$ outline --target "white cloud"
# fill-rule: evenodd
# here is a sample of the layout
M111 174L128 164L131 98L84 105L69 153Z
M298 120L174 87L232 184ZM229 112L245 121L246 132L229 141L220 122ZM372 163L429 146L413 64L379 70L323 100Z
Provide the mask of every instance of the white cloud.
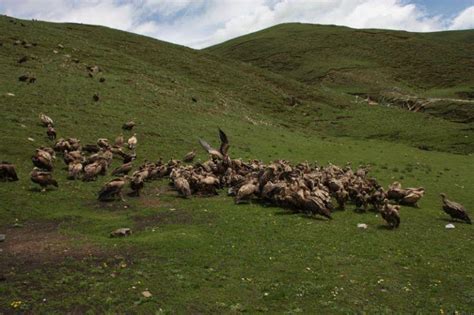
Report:
M422 8L406 0L82 0L1 0L0 9L5 14L21 18L32 18L58 22L66 21L102 25L138 33L164 40L197 48L201 48L277 24L287 22L296 22L343 25L358 28L385 28L424 32L451 29L465 29L474 28L474 6L467 8L457 16L451 19L440 16L431 16Z
M452 22L450 29L473 29L474 27L474 6L471 6L462 11Z

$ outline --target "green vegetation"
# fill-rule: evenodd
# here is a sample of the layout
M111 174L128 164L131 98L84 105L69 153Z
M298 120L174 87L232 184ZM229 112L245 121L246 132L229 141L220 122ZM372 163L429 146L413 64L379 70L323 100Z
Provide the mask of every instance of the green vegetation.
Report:
M194 50L123 32L94 26L23 21L1 16L0 21L0 104L1 126L0 159L16 163L20 181L0 184L0 233L6 234L7 241L2 243L1 272L7 279L0 282L0 313L21 310L36 313L160 313L314 312L325 313L369 312L373 313L465 312L474 310L473 226L457 223L455 230L445 230L448 218L440 209L440 191L472 210L474 134L471 123L461 123L396 108L355 103L344 89L327 85L311 85L289 72L278 73L207 52ZM147 183L141 198L126 197L126 202L99 204L95 195L110 176L100 177L97 182L68 181L61 158L57 159L54 174L60 187L41 194L28 177L32 167L30 158L36 147L49 143L37 117L42 111L53 118L59 137L78 137L83 144L94 143L98 137L116 138L123 122L133 118L137 122L138 164L147 160L179 158L196 146L199 136L217 143L217 126L223 127L231 141L230 155L247 159L333 162L337 164L371 164L373 174L384 186L398 179L405 186L425 186L427 193L419 208L401 208L401 229L394 231L385 230L383 221L373 213L357 214L350 209L335 213L331 222L288 214L281 209L254 204L237 206L224 192L217 197L182 199L164 181ZM421 80L417 83L428 88L459 86L468 75L458 72L470 65L447 59L444 69L453 76ZM441 49L451 49L449 41L468 41L473 32L459 32L436 44ZM110 239L109 232L120 227L131 227L135 234L125 239ZM87 76L86 66L98 65L103 71L93 78ZM32 84L17 81L19 76L29 73L38 79ZM29 48L15 44L16 39L38 44ZM403 85L414 84L419 76L409 75ZM356 64L348 60L347 66L369 64L362 56ZM270 46L255 48L254 53L275 49ZM361 222L369 224L367 231L355 228ZM427 43L436 33L422 35ZM147 290L153 295L147 299L140 293ZM25 64L16 62L23 56L29 57ZM96 92L101 96L97 103L91 98ZM201 150L198 158L207 158ZM263 32L274 32L278 27Z

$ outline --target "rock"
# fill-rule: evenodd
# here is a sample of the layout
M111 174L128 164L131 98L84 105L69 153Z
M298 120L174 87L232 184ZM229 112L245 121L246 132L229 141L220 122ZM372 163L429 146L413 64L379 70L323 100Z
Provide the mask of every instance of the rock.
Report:
M33 138L29 137L28 138L27 137L28 141L34 142L35 140Z
M5 240L6 237L5 234L0 234L0 242L6 241Z
M15 94L13 93L6 93L6 96L15 96Z
M452 223L448 224L444 227L447 229L454 229L455 228L454 224L450 224Z
M62 44L58 44L57 47L57 48L61 49L64 49L64 46Z
M144 290L141 294L146 298L150 298L152 295L147 289L145 292Z
M364 223L361 223L357 224L357 227L361 229L367 229L368 227L368 225Z
M110 233L110 237L123 237L128 236L132 234L132 230L129 228L120 228Z

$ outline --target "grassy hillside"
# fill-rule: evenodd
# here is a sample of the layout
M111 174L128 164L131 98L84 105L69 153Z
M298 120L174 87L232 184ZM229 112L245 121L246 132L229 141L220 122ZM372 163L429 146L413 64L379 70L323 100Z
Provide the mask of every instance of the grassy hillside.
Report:
M0 158L17 164L20 181L0 184L0 234L6 234L6 242L1 242L0 279L0 314L21 310L36 313L84 313L88 310L99 313L158 313L315 312L335 313L361 311L376 313L425 311L468 312L473 309L472 226L456 223L456 230L445 230L447 216L441 211L438 193L442 191L472 210L473 168L474 135L468 125L394 108L352 103L354 98L326 88L315 88L294 79L247 64L140 36L96 26L23 21L2 16L0 20L0 132ZM96 201L96 193L111 176L100 177L97 182L67 181L63 163L59 157L54 172L60 187L41 194L30 180L31 156L37 146L50 144L37 117L42 111L53 118L59 137L77 137L86 145L103 136L113 140L121 131L122 123L132 118L137 122L138 156L137 165L145 160L179 158L197 145L197 138L203 137L213 144L217 142L217 126L223 127L231 140L231 156L246 159L308 161L372 165L372 173L384 186L398 179L406 186L424 186L428 192L418 208L402 208L402 227L396 231L386 231L381 218L373 213L357 214L350 209L336 213L330 222L285 213L282 209L253 204L236 206L224 193L213 198L179 199L165 181L146 183L141 198L126 197L126 201L103 204ZM130 238L110 239L109 233L119 227L131 227L135 232ZM103 71L89 78L86 67L98 65ZM17 80L22 75L35 76L36 82L30 84ZM366 231L355 228L362 221L370 226ZM149 290L153 296L147 299L140 293ZM206 155L200 150L198 158L205 159ZM99 94L99 101L93 101L93 94ZM17 63L25 55L28 61Z
M472 54L474 47L474 30L424 33L370 29L353 29L345 27L303 24L281 24L280 25L234 39L205 50L217 55L246 62L278 73L316 87L325 86L343 92L368 96L377 101L386 100L391 93L396 92L401 96L391 104L396 105L408 95L414 94L433 105L428 112L455 120L465 120L472 121L474 117L474 74L474 61ZM465 102L454 102L450 99L436 100L432 97L465 99ZM454 115L445 115L446 106L454 108Z

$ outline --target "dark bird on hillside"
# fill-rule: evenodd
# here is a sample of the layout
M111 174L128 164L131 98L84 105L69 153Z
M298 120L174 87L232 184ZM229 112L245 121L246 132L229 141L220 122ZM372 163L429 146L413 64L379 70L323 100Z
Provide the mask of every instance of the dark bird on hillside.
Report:
M132 162L127 162L129 163L125 163L122 165L113 170L111 174L113 176L126 175L130 172L133 167L133 166Z
M0 181L17 181L18 177L16 171L15 165L5 161L0 162Z
M93 96L93 100L96 102L98 102L100 99L100 97L98 93L95 93Z
M52 186L58 187L58 185L57 181L53 179L52 174L49 172L43 171L37 168L34 168L32 172L30 173L31 179L31 181L35 183L40 185L42 188L42 192L46 191L47 186L53 185Z
M129 121L125 123L124 123L122 127L122 129L127 130L132 130L135 126L136 125L134 121Z
M117 178L112 180L105 184L98 194L98 200L101 201L111 201L117 198L117 197L121 199L119 200L125 201L122 195L122 188L123 188L125 184L126 179L125 177L123 178Z
M17 62L20 64L25 62L29 59L28 58L27 56L24 56L20 58Z
M56 132L54 128L51 124L49 124L47 130L47 135L48 139L52 141L56 139Z
M464 221L469 224L473 224L472 223L467 213L467 211L464 207L464 206L458 203L447 199L445 194L441 192L440 196L442 197L443 205L443 210L453 219L458 219Z
M48 125L54 126L54 123L52 119L48 116L42 113L39 116L40 119L42 124L44 125L42 126L48 127Z
M383 219L387 222L390 228L398 228L400 224L399 207L394 205L389 204L388 199L384 199L384 206L381 212L381 215Z
M194 148L193 150L187 153L183 159L184 162L188 162L188 163L193 161L196 155L196 151Z
M227 159L228 157L228 151L230 146L229 143L228 139L225 133L220 129L219 130L219 135L221 143L219 150L212 148L207 142L202 139L199 140L199 141L201 145L213 158L217 158L223 160Z

